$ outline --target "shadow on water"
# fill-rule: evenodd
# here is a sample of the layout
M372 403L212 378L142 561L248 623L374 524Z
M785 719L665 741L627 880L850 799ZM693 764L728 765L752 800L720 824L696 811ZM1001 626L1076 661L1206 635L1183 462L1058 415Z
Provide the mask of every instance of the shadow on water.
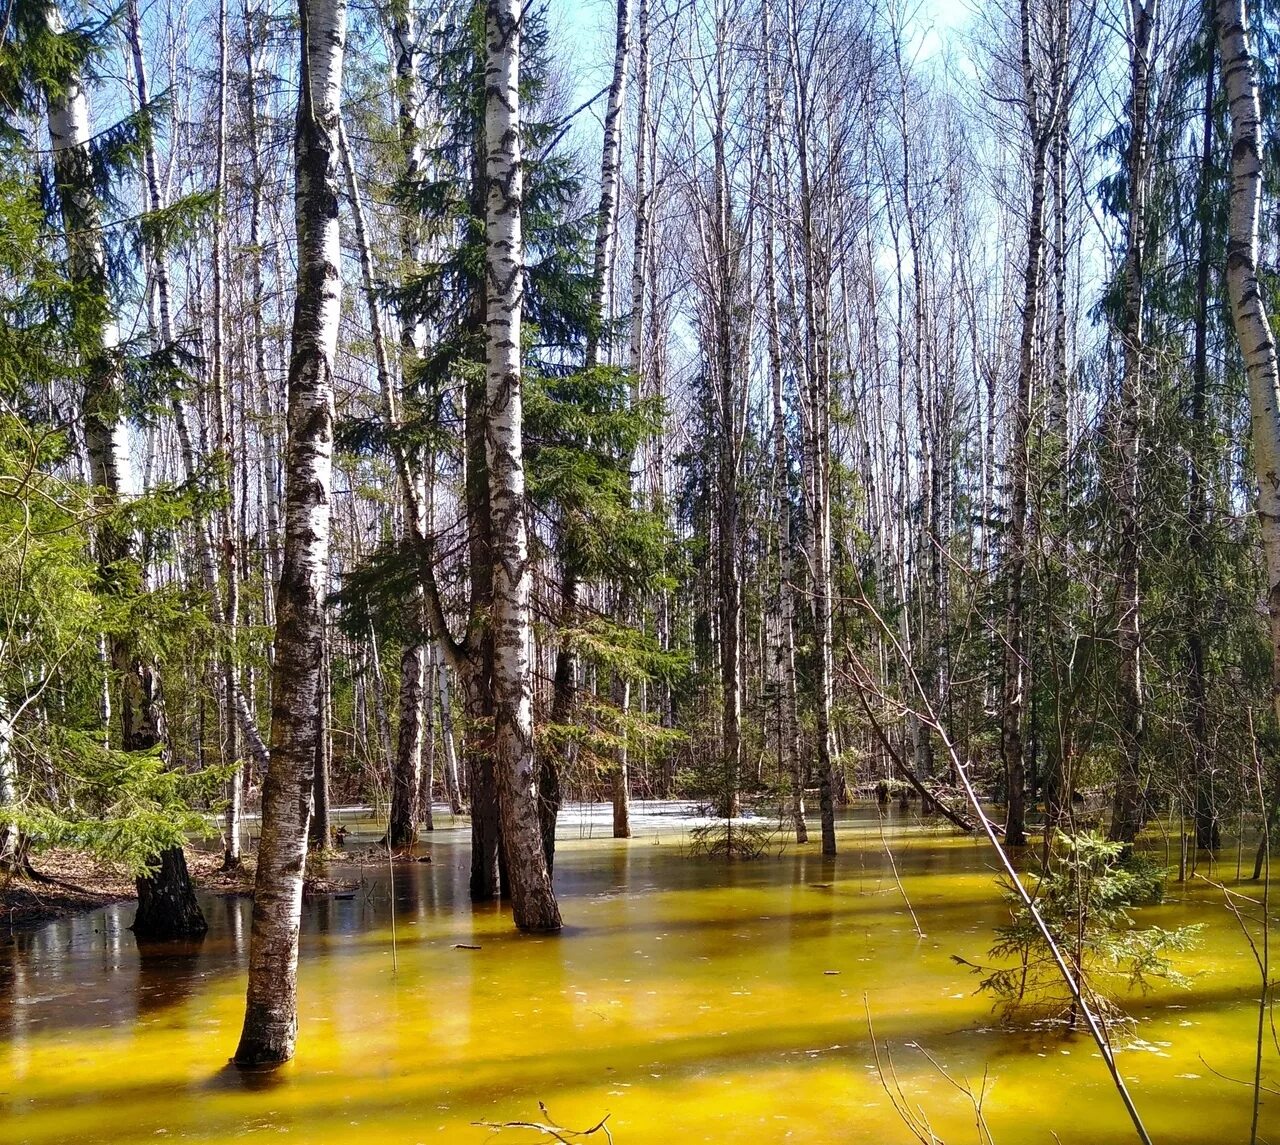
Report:
M130 901L0 934L0 1040L9 1041L38 1033L94 1028L125 1027L142 1019L152 1019L183 1005L199 990L246 971L252 912L252 898L237 895L199 896L210 929L199 941L139 942L129 928L136 905ZM355 890L304 898L301 928L301 959L304 963L340 952L358 952L366 941L381 947L391 916L390 880L386 866L354 868L335 863L330 873L338 879L356 882ZM500 903L471 906L467 901L467 870L455 855L442 862L399 862L394 871L394 908L404 941L413 939L412 925L453 913L471 920L499 922L506 908Z
M164 941L145 941L135 939L137 960L135 993L138 1018L154 1015L186 1002L205 982L210 972L204 968L203 950L205 937Z
M207 1080L195 1088L210 1092L232 1092L271 1093L287 1085L293 1080L296 1067L291 1063L269 1068L243 1069L236 1066L230 1057L224 1065L209 1076Z

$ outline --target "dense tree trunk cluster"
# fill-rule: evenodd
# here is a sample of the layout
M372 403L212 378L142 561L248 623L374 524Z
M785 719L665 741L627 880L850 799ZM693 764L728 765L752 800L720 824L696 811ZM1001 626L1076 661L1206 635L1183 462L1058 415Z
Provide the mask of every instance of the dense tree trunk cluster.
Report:
M1280 728L1280 386L1273 329L1276 174L1262 116L1280 96L1241 3L1143 0L1016 0L927 26L909 7L824 0L621 0L607 11L609 58L552 35L544 10L512 0L378 4L348 13L344 0L222 2L186 20L130 0L110 26L82 25L49 0L18 0L3 35L0 287L0 515L20 543L0 549L0 863L20 871L30 850L64 837L129 860L139 877L139 935L203 931L180 845L188 828L216 816L229 869L256 851L257 880L242 1065L271 1065L293 1054L302 882L348 801L372 806L392 854L423 846L445 815L469 817L472 900L508 899L515 926L544 933L562 926L553 884L557 823L568 803L609 802L616 838L635 831L637 798L689 797L721 818L729 853L743 812L774 816L802 844L816 802L821 856L839 852L840 808L853 794L909 797L962 829L961 787L976 784L1011 847L1094 826L1128 850L1153 819L1173 823L1193 856L1275 807L1277 778L1267 750Z

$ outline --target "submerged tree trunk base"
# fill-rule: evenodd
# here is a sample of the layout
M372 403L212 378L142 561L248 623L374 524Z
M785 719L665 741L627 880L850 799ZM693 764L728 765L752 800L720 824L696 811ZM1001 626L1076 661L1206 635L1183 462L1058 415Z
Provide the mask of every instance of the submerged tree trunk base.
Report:
M132 929L136 937L143 939L189 938L204 935L209 928L196 898L182 848L174 847L161 852L156 873L136 879L139 902Z
M1221 849L1221 833L1220 824L1216 816L1211 811L1204 814L1197 814L1195 838L1196 849L1215 853Z
M615 776L612 805L613 838L628 839L632 837L632 831L630 823L630 810L628 786L628 776L625 763L619 773Z
M245 1030L232 1061L237 1069L250 1071L275 1069L293 1058L296 1041L296 1022L286 1030L281 1028L276 1015L269 1013L260 1013L251 1008L247 1010ZM251 1024L255 1032L250 1034Z

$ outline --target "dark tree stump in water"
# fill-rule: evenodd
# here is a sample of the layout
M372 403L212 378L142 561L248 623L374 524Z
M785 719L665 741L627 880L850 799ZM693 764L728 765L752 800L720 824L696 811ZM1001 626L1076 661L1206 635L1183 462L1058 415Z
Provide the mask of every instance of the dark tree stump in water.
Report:
M150 939L166 939L203 936L208 927L195 895L182 848L174 847L161 852L156 872L136 880L139 902L132 928L136 937Z

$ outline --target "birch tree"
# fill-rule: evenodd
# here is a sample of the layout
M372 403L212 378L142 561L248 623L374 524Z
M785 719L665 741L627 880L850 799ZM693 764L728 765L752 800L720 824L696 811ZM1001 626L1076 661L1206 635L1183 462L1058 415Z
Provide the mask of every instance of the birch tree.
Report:
M742 220L737 217L730 164L730 106L733 90L734 59L729 37L730 17L727 5L717 2L712 9L713 46L707 80L711 153L710 194L706 195L699 221L706 287L706 367L712 389L717 444L715 501L716 559L718 603L722 784L719 800L721 813L728 819L739 815L742 760L742 590L741 573L742 459L744 446L746 392L743 349L749 342L740 324L743 313L744 262L747 243Z
M1280 719L1280 380L1276 344L1259 275L1259 218L1262 206L1264 129L1262 120L1257 65L1252 52L1247 12L1244 0L1220 0L1216 5L1217 46L1231 123L1229 218L1226 277L1233 322L1248 380L1254 465L1259 488L1257 507L1266 567L1267 602L1272 650L1272 703Z
M614 258L617 245L619 188L621 180L621 138L625 107L630 45L630 0L617 0L614 66L605 119L601 169L601 195L597 218L597 230L592 295L593 324L588 328L587 367L596 365L597 340L609 316L609 302L613 292ZM621 745L615 754L616 771L613 782L613 834L616 839L631 837L629 795L629 755L625 727ZM625 719L630 706L631 681L624 678L615 685L615 698ZM620 607L625 612L630 605L629 594L623 592Z
M830 300L833 276L833 208L839 179L838 158L829 157L824 180L816 177L812 152L820 127L820 111L814 107L814 87L827 68L806 66L816 57L829 66L833 39L839 26L833 23L833 13L820 5L814 10L814 28L802 29L800 4L791 0L787 10L787 43L798 176L798 243L802 293L792 304L802 317L800 361L804 494L808 531L806 544L810 573L815 649L813 683L822 853L830 857L838 852L835 831L832 709L833 705L831 487L831 389ZM828 148L838 153L839 141L827 139Z
M808 842L804 797L804 771L801 758L795 659L795 587L793 583L789 446L784 401L784 363L777 281L777 221L781 215L773 139L782 129L781 99L776 89L772 62L773 44L770 2L762 4L762 31L765 108L763 139L765 172L764 253L765 300L771 401L775 529L778 569L778 631L775 658L778 699L778 732L780 769L789 775L792 788L790 810L797 843Z
M1022 101L1028 144L1029 200L1026 219L1026 251L1020 301L1021 324L1008 465L1010 493L1002 572L1005 580L1005 614L1003 630L1003 677L1001 715L1001 750L1007 787L1006 842L1014 847L1025 844L1026 779L1024 721L1029 684L1024 622L1030 456L1033 388L1038 367L1037 329L1041 310L1046 231L1045 218L1049 155L1067 99L1072 0L1020 0L1018 23Z
M1148 123L1153 41L1158 0L1130 0L1129 57L1130 67L1129 144L1125 162L1129 206L1125 229L1122 316L1120 327L1123 357L1119 432L1120 470L1117 494L1121 515L1118 636L1120 671L1122 762L1116 788L1110 832L1111 840L1132 843L1141 828L1142 784L1143 696L1140 571L1140 457L1142 446L1142 418L1146 281L1145 264L1148 182Z
M493 599L492 622L494 723L494 762L514 920L520 929L539 932L560 930L561 920L543 850L535 787L529 555L525 517L525 483L522 434L521 345L524 262L521 222L522 193L519 80L522 0L487 0L485 14L486 357L486 440L493 560Z
M1206 534L1210 516L1209 472L1211 449L1209 441L1209 343L1211 252L1213 230L1207 210L1214 181L1214 147L1217 83L1216 12L1208 13L1204 22L1209 47L1200 117L1199 162L1196 184L1201 209L1197 212L1195 301L1190 414L1192 425L1192 442L1188 460L1188 530L1191 551L1196 567L1205 567L1208 547ZM1203 596L1197 586L1193 587L1187 636L1187 690L1191 707L1191 733L1196 793L1196 846L1216 852L1222 843L1210 747L1208 689L1206 663L1208 639Z
M296 1042L298 932L319 724L325 597L328 582L334 374L342 287L338 210L339 138L343 58L346 32L346 0L302 0L300 7L300 93L295 136L295 201L298 265L288 388L288 443L285 460L286 501L283 562L276 606L277 625L272 690L271 758L262 795L262 830L255 887L245 1022L234 1062L243 1068L277 1065L292 1058Z
M406 644L402 654L396 756L392 774L392 795L388 829L391 846L412 844L417 834L425 714L430 706L430 691L426 688L427 650L419 640ZM423 172L423 95L421 81L420 21L411 3L397 4L392 14L398 129L405 185L413 188ZM427 532L427 495L420 478L420 457L398 446L403 510L411 519L404 529L409 546L418 545ZM422 258L421 228L408 212L404 212L400 237L401 264L411 272ZM423 325L406 313L400 321L401 375L418 360ZM398 420L393 398L387 350L378 351L377 362L387 425L394 429ZM378 342L383 340L371 270L364 274L371 324ZM354 173L349 170L348 177L353 203L358 203ZM419 624L426 622L419 588L416 611ZM369 261L367 240L360 240L362 265ZM425 794L429 821L430 785Z
M216 457L222 493L219 517L222 577L226 597L223 608L224 648L222 660L222 691L226 758L233 765L224 867L235 870L240 864L240 823L242 807L242 774L239 758L235 697L240 693L236 647L239 618L239 572L236 531L233 523L235 504L233 425L228 392L227 371L224 227L223 199L225 195L227 136L227 0L219 0L217 20L218 84L211 246L212 274L212 338L210 367L211 397L217 443Z

